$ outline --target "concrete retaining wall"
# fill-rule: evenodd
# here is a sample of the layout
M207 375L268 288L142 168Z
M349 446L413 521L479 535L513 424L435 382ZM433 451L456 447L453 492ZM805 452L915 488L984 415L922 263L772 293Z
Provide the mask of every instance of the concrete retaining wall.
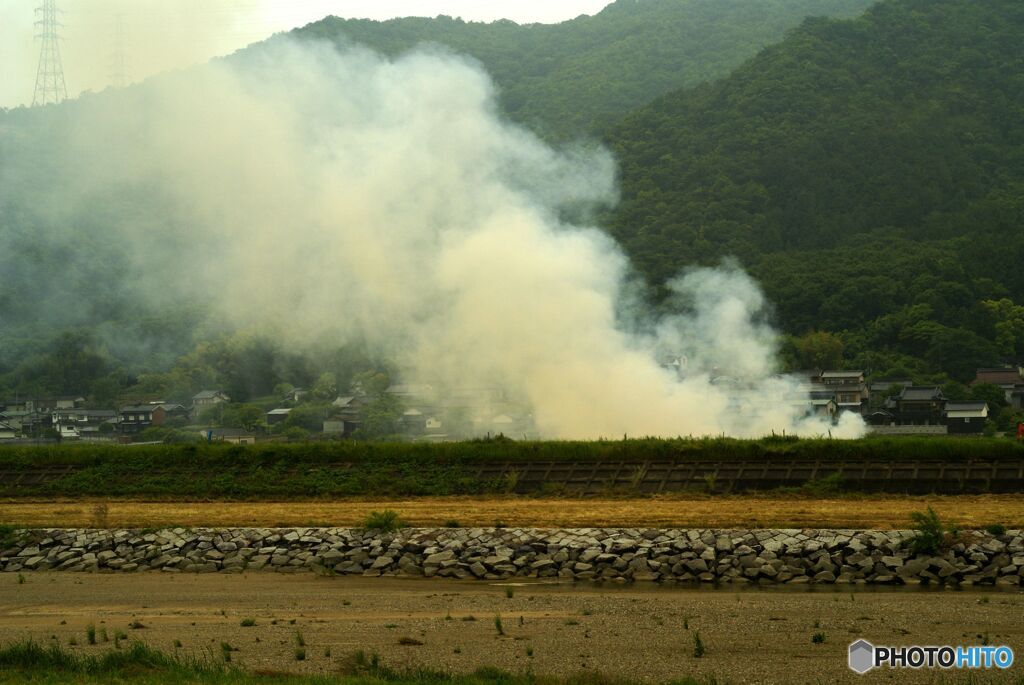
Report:
M56 570L86 572L169 572L316 571L327 574L396 575L473 579L550 578L612 581L906 584L935 583L961 585L1021 585L1024 574L1024 532L1016 530L997 536L978 531L963 532L939 555L912 555L908 544L915 534L909 531L801 530L617 529L406 529L389 534L353 529L174 529L156 531L57 529L17 531L18 541L0 553L0 570L7 572Z

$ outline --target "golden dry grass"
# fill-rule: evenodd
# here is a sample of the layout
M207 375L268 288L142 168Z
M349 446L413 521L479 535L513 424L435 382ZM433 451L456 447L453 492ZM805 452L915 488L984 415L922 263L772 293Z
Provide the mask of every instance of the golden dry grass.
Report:
M658 497L642 499L555 499L504 497L430 497L394 500L358 499L335 501L262 502L167 502L111 500L42 501L0 500L0 523L30 527L154 527L171 525L190 526L294 526L309 525L358 526L369 511L395 509L407 524L418 526L439 526L453 520L464 526L491 526L498 522L514 527L824 527L892 529L908 527L911 513L932 506L943 519L963 527L982 527L998 522L1010 527L1024 527L1024 495L921 497L896 496L820 498L744 496L697 497Z

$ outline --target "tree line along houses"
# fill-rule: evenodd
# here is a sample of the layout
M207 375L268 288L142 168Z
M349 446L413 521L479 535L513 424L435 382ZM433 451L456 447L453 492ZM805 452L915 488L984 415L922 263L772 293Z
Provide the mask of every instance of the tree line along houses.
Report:
M194 397L191 407L160 401L123 406L116 410L88 408L84 397L74 396L4 400L0 402L0 441L49 439L95 441L127 441L147 428L164 426L173 423L183 425L194 419L212 403L230 401L226 395L218 391L203 391Z
M916 386L911 379L874 378L869 382L864 371L857 370L822 370L793 373L802 382L799 396L793 399L794 403L804 408L806 414L835 419L842 412L854 412L863 417L873 433L882 434L981 434L990 418L989 403L980 399L948 399L939 386ZM1008 367L993 369L978 369L971 386L985 385L996 386L1002 391L1006 406L1024 410L1024 367Z
M836 420L842 411L860 414L875 434L982 434L990 418L988 402L978 399L967 400L946 398L941 387L915 385L910 379L868 378L862 370L815 370L789 374L799 385L790 401L807 415ZM159 401L127 405L116 410L88 408L84 397L74 395L40 399L0 400L0 441L34 440L135 441L147 428L195 426L196 437L245 445L257 441L255 432L236 428L198 428L201 416L215 407L231 403L231 398L221 390L203 390L192 396L190 406ZM493 388L456 389L438 393L432 386L395 383L384 392L397 401L398 413L394 418L394 434L408 439L440 441L488 433L530 437L532 419L525 409L508 402L501 391ZM352 437L363 425L370 399L357 389L352 394L337 397L316 417L317 431L327 436ZM1024 368L979 369L972 384L998 387L1007 406L1024 410ZM271 431L288 420L309 394L298 388L281 399L281 405L264 413L260 424ZM723 386L731 379L716 379Z

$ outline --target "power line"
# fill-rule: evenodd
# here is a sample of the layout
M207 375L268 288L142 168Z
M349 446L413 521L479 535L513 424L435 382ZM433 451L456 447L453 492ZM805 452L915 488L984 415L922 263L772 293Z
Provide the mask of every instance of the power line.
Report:
M43 4L34 10L38 18L34 24L41 29L35 38L42 39L33 101L33 106L62 102L68 98L61 58L58 29L62 27L57 18L59 11L55 0L43 0Z

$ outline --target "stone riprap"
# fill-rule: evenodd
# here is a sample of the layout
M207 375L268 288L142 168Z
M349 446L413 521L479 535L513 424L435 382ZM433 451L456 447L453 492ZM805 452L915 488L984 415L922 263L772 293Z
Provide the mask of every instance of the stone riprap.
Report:
M469 579L552 578L586 581L712 582L1000 585L1021 585L1024 580L1024 533L1016 529L997 536L981 531L962 531L940 555L915 555L908 550L914 531L844 530L578 529L406 529L393 533L341 528L235 529L173 529L153 531L121 530L50 529L17 531L9 549L0 550L0 571L173 572L311 571L369 576L396 575Z

